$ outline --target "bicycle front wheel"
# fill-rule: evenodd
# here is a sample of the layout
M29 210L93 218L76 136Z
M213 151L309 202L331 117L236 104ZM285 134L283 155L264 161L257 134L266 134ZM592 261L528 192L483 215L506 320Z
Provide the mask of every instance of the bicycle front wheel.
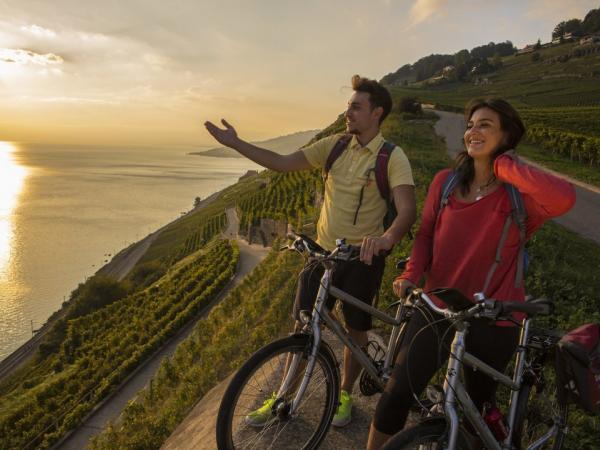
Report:
M441 450L446 448L448 444L447 426L445 420L429 420L395 434L383 447L382 450L406 450L415 449L422 450ZM465 432L460 428L455 449L460 450L471 450L472 448Z
M237 372L230 383L222 399L217 420L217 444L219 449L261 449L265 448L288 449L314 449L323 440L330 425L338 403L339 389L339 372L335 358L327 345L322 342L311 378L298 408L290 414L290 407L303 378L308 354L311 344L311 338L306 335L294 335L273 342L256 352ZM286 367L295 355L298 361L296 373L285 376ZM286 392L281 392L284 378L288 380ZM258 411L262 423L257 423L256 416Z
M544 444L541 448L559 450L563 447L568 410L566 404L561 403L558 399L556 384L550 383L538 392L534 392L534 386L523 384L517 402L513 440L516 450L526 449L534 443Z

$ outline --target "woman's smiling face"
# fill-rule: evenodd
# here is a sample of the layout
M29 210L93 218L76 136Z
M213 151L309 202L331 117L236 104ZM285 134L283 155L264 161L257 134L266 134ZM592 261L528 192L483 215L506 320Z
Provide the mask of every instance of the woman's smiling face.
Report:
M474 111L467 124L467 128L464 134L464 141L468 154L475 159L490 159L497 148L504 143L505 135L501 127L500 116L490 108L483 107Z

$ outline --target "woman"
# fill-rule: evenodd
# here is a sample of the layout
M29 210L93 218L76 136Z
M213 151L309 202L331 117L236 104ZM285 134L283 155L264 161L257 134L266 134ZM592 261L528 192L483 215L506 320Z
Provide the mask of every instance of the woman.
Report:
M441 205L442 189L451 173L449 169L438 172L430 186L423 210L422 220L407 268L394 282L394 292L401 297L426 275L425 290L443 287L454 287L470 298L477 292L484 292L488 297L500 300L524 300L524 287L519 278L523 237L528 238L548 219L566 213L576 201L572 184L520 162L513 151L526 131L517 112L503 99L472 102L466 109L467 128L464 134L465 151L458 155L455 166L458 184L448 197L445 207ZM426 328L427 323L442 318L429 312L427 317L415 312L408 326L392 377L379 401L369 435L368 450L377 449L404 426L414 394L419 395L448 355L448 349L453 333L446 333L449 323L442 321ZM493 324L483 320L473 320L466 343L467 350L500 371L505 369L516 348L519 332L518 328L507 322ZM480 410L485 402L493 403L496 384L484 375L465 369L465 382L470 395ZM510 184L520 192L527 216L522 235L517 225L506 217L511 216L512 205L505 184ZM506 222L510 222L505 241L499 244ZM500 261L494 265L498 248L502 250ZM435 303L444 308L444 303L434 297Z

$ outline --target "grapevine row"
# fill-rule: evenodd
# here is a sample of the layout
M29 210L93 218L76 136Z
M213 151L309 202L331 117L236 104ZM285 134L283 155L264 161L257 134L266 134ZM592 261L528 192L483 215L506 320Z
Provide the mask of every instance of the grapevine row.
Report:
M536 124L529 127L527 133L528 140L547 149L553 153L559 154L582 163L586 163L592 166L600 166L600 138L583 135L549 128L543 125Z
M0 418L0 448L24 448L28 442L37 447L46 448L79 422L99 400L105 397L136 367L212 300L222 289L234 273L239 253L228 241L218 241L190 263L146 290L132 294L93 313L69 321L66 339L51 365L51 371L44 376L37 374L36 379L24 382L21 388L10 394L18 405Z
M311 211L314 203L314 197L320 175L315 171L305 172L272 173L268 184L257 192L250 193L240 198L236 204L240 213L240 229L243 233L249 225L256 225L261 218L283 219L293 223L300 215L304 215Z

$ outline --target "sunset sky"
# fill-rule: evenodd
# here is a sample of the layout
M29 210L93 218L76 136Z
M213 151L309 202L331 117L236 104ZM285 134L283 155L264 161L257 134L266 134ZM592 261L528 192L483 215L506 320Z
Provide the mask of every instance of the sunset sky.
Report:
M598 0L510 0L494 2L470 0L331 0L264 0L178 1L0 0L0 140L51 143L209 145L213 144L201 122L227 117L245 138L258 140L307 129L323 128L343 109L349 94L349 77L355 73L378 79L402 65L432 53L450 53L488 43L510 40L519 47L537 40L548 41L553 28L561 19L582 18L588 10L599 7Z

